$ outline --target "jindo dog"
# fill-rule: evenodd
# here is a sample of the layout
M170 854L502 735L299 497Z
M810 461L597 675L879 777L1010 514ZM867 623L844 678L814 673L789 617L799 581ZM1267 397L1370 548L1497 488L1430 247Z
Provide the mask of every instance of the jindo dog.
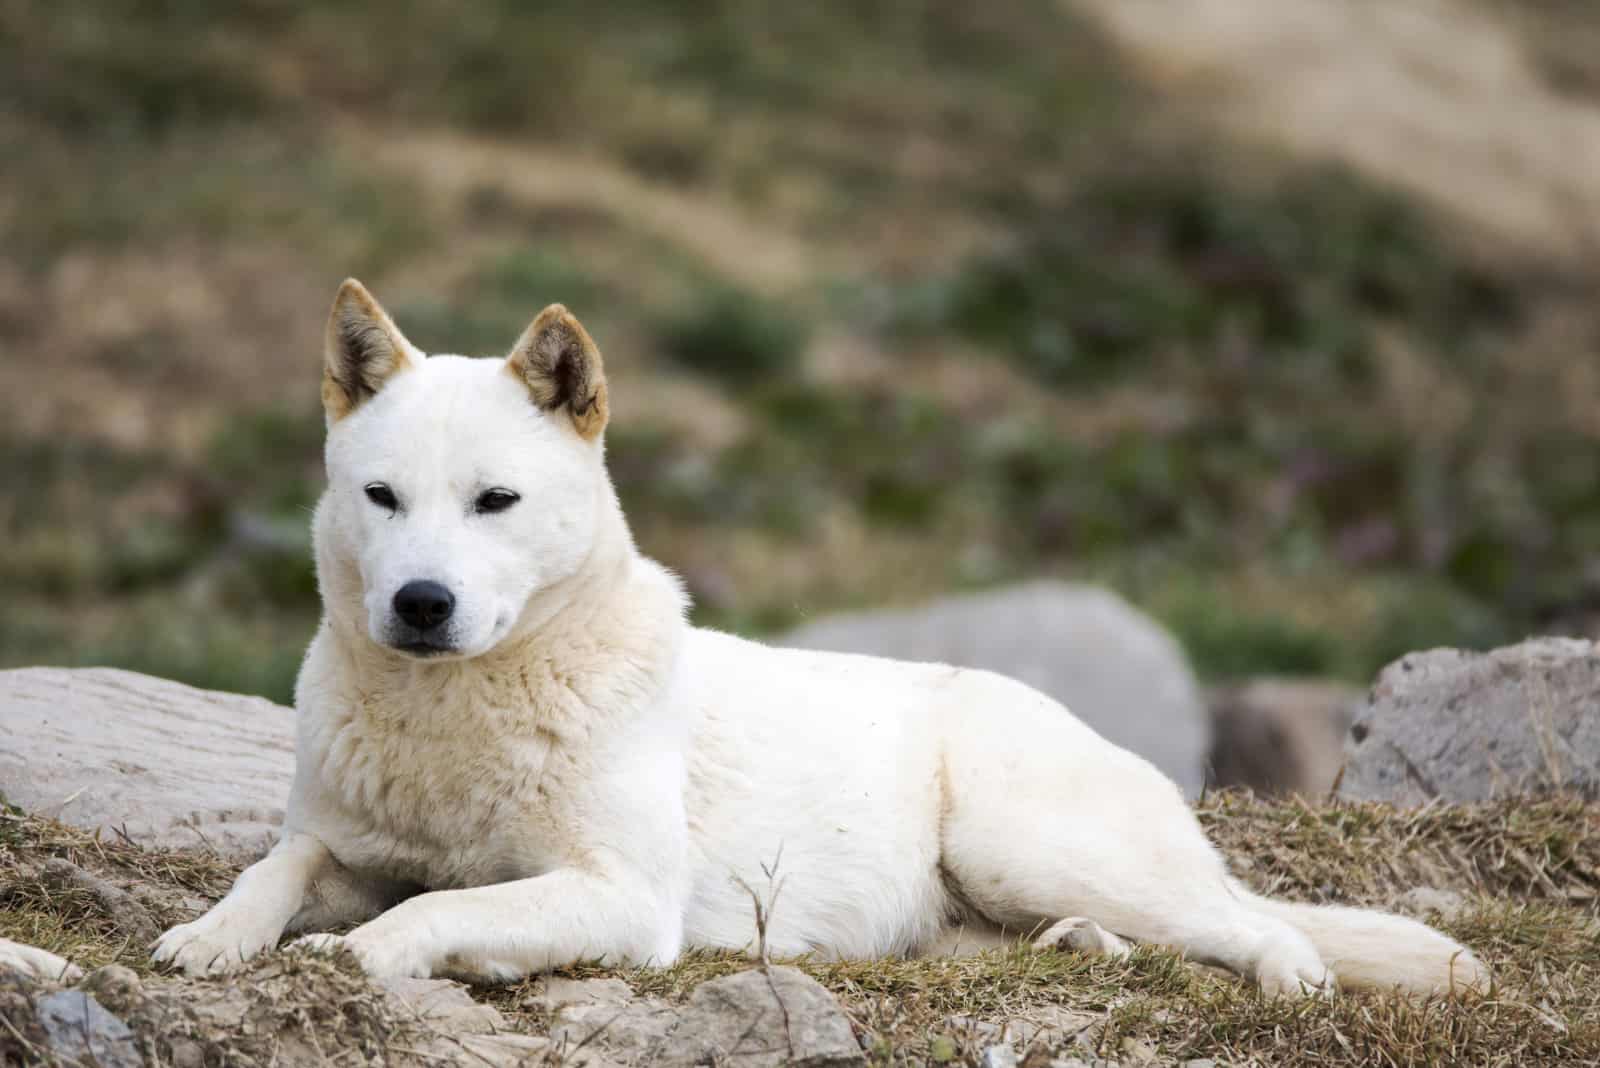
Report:
M774 648L686 624L686 597L672 574L637 551L604 465L609 390L600 354L583 326L560 305L544 309L503 361L423 356L356 280L340 288L327 326L323 375L328 486L314 517L314 541L324 616L299 675L297 765L281 841L204 917L166 932L154 955L193 974L220 970L275 946L282 936L359 922L346 936L312 935L312 944L346 946L372 975L508 980L587 959L665 966L688 947L750 949L755 934L747 889L780 854L784 889L766 932L772 954L866 958L933 951L954 928L1043 934L1046 943L1086 930L1101 950L1125 950L1125 939L1162 944L1253 978L1268 993L1298 995L1344 985L1429 993L1485 989L1488 970L1460 944L1415 921L1376 912L1268 901L1231 878L1175 786L1146 761L1103 740L1050 698L1003 676L946 666Z

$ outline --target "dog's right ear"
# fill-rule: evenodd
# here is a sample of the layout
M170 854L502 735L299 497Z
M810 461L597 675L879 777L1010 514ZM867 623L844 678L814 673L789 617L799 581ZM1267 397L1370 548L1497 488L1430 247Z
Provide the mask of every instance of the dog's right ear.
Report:
M390 377L412 366L411 354L414 350L384 310L360 282L351 277L342 284L334 301L326 328L322 396L329 426L343 418L380 390Z

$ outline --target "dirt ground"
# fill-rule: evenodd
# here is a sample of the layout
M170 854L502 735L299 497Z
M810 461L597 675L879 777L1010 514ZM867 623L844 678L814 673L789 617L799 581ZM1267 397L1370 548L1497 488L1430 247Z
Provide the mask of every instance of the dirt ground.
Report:
M1260 889L1298 899L1383 906L1431 920L1472 947L1495 970L1495 990L1483 1001L1409 1000L1382 994L1341 994L1329 1000L1267 1001L1236 979L1145 947L1125 961L1022 950L923 961L795 962L837 996L873 1064L975 1063L1009 1021L1048 1019L1056 1023L1019 1046L1025 1064L1043 1066L1054 1056L1105 1057L1127 1064L1175 1064L1200 1057L1231 1065L1588 1065L1600 1058L1600 805L1558 800L1398 811L1380 805L1267 803L1233 793L1203 800L1200 817L1240 874ZM144 985L144 1005L212 1006L199 1014L139 1009L129 1018L151 1064L168 1063L175 1041L199 1064L314 1063L307 1049L331 1063L402 1063L419 1036L347 963L271 955L239 976L197 982L154 974L143 948L152 930L189 918L226 890L235 868L199 852L153 852L11 811L0 819L0 935L60 952L87 967L122 964ZM569 976L619 978L638 996L677 1002L704 980L752 966L743 958L692 955L669 969L612 971L584 965ZM544 1036L552 1023L532 981L471 994L499 1011L510 1035ZM556 1045L539 1055L552 1062L572 1054Z

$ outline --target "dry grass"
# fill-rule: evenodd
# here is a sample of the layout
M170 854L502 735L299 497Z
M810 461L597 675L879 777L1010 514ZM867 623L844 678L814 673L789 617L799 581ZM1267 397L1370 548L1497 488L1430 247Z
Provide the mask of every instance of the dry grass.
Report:
M1041 1065L1058 1053L1166 1063L1206 1057L1228 1064L1321 1065L1579 1065L1600 1062L1600 805L1563 799L1401 811L1374 804L1267 803L1233 792L1205 799L1200 817L1241 874L1257 887L1298 899L1394 906L1405 890L1424 885L1463 894L1463 908L1434 921L1481 953L1497 974L1493 995L1471 1004L1365 994L1296 1003L1264 1001L1249 984L1147 947L1120 961L1017 949L968 957L910 961L794 962L837 994L876 1063L974 1062L1007 1020L1058 1025L1021 1049L1026 1064ZM150 976L145 953L91 894L51 892L39 875L46 860L60 857L128 888L161 924L176 922L224 892L236 868L202 852L152 850L13 812L0 821L0 936L32 942L91 965L117 961ZM585 965L569 970L574 977L621 976L640 995L676 1000L709 978L748 968L751 962L729 954L691 954L669 969L616 971ZM310 1004L330 997L337 978L300 970L286 980L270 968L243 981L272 990L274 1011L292 1017L299 998ZM522 1031L542 1033L548 1018L525 1006L532 982L480 993ZM381 1044L382 1019L367 1013L362 1034Z
M1308 901L1379 905L1388 903L1398 891L1419 885L1514 899L1593 906L1600 891L1600 808L1575 800L1511 800L1476 806L1430 805L1413 811L1372 804L1317 805L1298 800L1265 805L1239 793L1225 792L1206 799L1199 814L1211 837L1233 858L1236 869L1263 891Z
M97 899L87 892L52 888L41 870L48 860L59 857L125 887L162 928L188 920L227 891L240 867L201 850L167 851L146 849L118 836L100 834L23 814L0 804L0 936L50 949L87 968L116 963L147 973L150 968L147 948L133 939L122 916L108 914Z

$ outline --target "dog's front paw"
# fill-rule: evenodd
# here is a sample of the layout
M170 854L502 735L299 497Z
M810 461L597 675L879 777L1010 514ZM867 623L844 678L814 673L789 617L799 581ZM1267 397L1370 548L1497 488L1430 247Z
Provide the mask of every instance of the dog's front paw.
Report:
M383 936L380 932L368 931L369 924L346 935L316 934L298 939L288 947L294 951L331 954L343 949L351 953L367 975L380 979L403 978L432 978L432 970L424 956L411 944L412 940L402 935Z
M152 957L156 963L170 965L193 977L215 975L234 968L276 944L280 931L263 929L237 913L230 914L214 909L197 920L171 928L154 942Z

